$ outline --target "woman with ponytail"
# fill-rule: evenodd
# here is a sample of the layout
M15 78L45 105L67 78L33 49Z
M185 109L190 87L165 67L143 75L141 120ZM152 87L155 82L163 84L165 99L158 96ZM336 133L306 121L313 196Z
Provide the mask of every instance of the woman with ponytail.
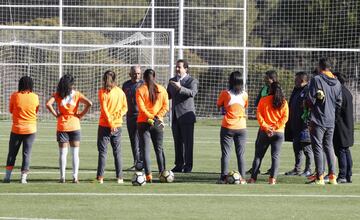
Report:
M239 71L231 72L229 79L229 89L221 91L217 103L218 108L222 108L224 112L224 116L222 121L220 134L221 154L221 173L220 178L217 183L222 184L226 183L226 177L229 171L229 165L232 141L234 142L238 165L238 169L241 176L240 184L245 184L245 162L244 155L247 135L246 126L246 117L245 110L248 106L248 95L243 88L243 81L241 77L241 73Z
M270 86L270 91L268 96L261 98L257 108L257 119L260 126L257 137L255 149L255 154L252 166L252 173L251 177L248 181L248 183L255 183L257 178L258 171L260 167L262 160L269 146L271 145L271 166L269 180L269 184L276 184L276 177L277 177L280 160L280 152L282 144L284 140L284 131L285 125L288 119L288 105L279 83L274 81Z
M104 183L103 182L107 155L107 146L110 141L113 151L117 183L122 184L123 182L122 162L121 147L122 119L128 110L127 105L126 96L122 89L117 86L116 81L116 76L115 72L109 70L104 73L103 78L103 87L99 90L98 94L100 105L100 114L98 131L97 142L98 151L99 155L98 156L97 179L100 184Z
M144 84L137 89L136 96L136 100L139 110L139 114L137 119L139 135L139 143L141 154L144 158L143 159L146 178L147 182L152 182L152 177L150 159L150 140L152 140L156 156L159 173L165 170L165 157L163 149L163 123L162 125L163 118L169 109L168 104L168 95L166 89L162 86L156 83L155 78L155 71L151 69L147 69L143 74Z
M70 150L72 155L73 177L73 183L78 183L79 158L80 136L80 119L87 113L93 103L81 93L74 89L74 76L67 74L60 78L57 88L57 90L47 102L46 105L47 109L57 118L57 141L59 145L59 149L60 183L65 183L65 174L68 148L70 145ZM78 112L79 104L81 103L85 105L85 106L81 112ZM57 107L57 111L52 107L56 101Z

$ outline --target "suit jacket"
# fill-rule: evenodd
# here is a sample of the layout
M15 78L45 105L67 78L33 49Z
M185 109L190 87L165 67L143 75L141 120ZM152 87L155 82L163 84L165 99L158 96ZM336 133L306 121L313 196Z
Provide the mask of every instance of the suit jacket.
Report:
M198 81L190 76L188 74L185 78L180 81L181 88L179 91L173 86L169 83L167 89L168 95L172 102L172 114L173 120L177 120L181 123L195 123L196 121L195 111L194 98L198 91ZM171 77L170 81L178 81L176 76L172 78Z
M346 87L342 85L342 102L341 109L336 116L334 133L333 140L334 148L347 147L351 147L354 143L354 129L353 106L353 98L350 92Z

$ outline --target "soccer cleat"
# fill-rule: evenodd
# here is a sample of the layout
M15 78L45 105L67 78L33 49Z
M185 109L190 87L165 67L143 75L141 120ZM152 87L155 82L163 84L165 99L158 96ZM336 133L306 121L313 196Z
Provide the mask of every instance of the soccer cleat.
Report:
M325 176L321 175L317 178L315 174L315 179L311 180L308 182L306 183L308 184L323 185L325 185L324 177Z
M327 176L324 176L324 182L327 183L329 182L329 175L325 175Z
M348 183L346 179L344 178L337 178L337 183L340 184Z
M272 177L269 177L268 182L270 185L275 185L276 183L276 179Z
M79 183L79 180L77 178L73 178L72 183L77 184Z
M271 169L270 167L266 172L261 174L262 175L270 175Z
M307 177L311 176L311 172L309 171L304 171L304 172L300 174L300 176Z
M329 181L328 179L328 183L333 185L337 185L336 175L334 174L329 174L328 177Z
M101 184L105 183L104 182L104 178L101 176L99 176L96 178L98 183Z
M251 178L247 180L247 183L250 184L255 184L256 182L256 180L252 178Z
M121 178L117 178L117 183L119 184L123 184L124 182L125 181Z
M242 185L248 184L247 183L245 179L241 179L240 182L241 186Z
M148 174L147 176L146 174L146 182L148 183L152 183L152 174Z
M65 178L60 178L59 181L59 183L65 183L65 181L66 183Z
M324 179L318 179L314 181L314 184L319 185L325 185L325 183Z
M308 181L309 179L309 182L315 181L317 178L317 177L316 173L314 173L307 177Z
M299 173L296 169L292 169L294 170L291 170L287 172L285 172L285 175L290 176L296 176L300 175L300 171Z
M27 180L25 178L21 178L20 181L21 184L27 184Z
M226 184L226 180L218 179L216 182L216 184Z
M247 175L251 175L252 173L252 168L251 168L247 171L246 172ZM260 174L260 170L258 170L257 174Z

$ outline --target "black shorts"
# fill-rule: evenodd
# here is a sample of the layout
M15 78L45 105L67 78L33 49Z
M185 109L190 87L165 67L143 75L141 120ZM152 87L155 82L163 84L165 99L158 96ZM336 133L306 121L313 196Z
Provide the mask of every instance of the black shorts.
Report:
M64 143L76 141L80 141L81 134L80 130L74 130L76 131L63 132L57 131L57 142L62 143Z

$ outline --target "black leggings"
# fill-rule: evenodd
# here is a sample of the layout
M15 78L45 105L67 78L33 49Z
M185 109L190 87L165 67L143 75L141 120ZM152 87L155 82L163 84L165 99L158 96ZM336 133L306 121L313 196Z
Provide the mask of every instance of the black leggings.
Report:
M12 167L15 165L16 157L20 148L21 144L23 144L23 148L22 157L23 155L22 162L21 171L24 172L28 172L30 164L32 145L35 139L35 133L29 134L16 134L11 132L10 136L9 145L9 151L8 153L6 166L8 167Z

